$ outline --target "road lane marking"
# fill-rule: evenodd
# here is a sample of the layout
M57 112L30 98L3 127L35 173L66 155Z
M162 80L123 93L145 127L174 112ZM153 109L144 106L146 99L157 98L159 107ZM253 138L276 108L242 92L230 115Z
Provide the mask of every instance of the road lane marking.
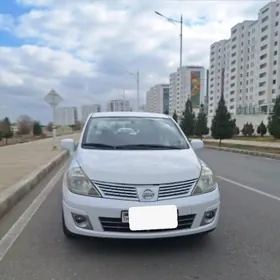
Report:
M242 188L246 189L259 194L267 197L278 201L279 203L280 201L280 197L264 192L257 189L255 189L251 187L229 179L221 176L215 176L218 178L225 181L235 185Z
M44 188L41 192L34 200L30 205L20 217L9 230L0 241L0 262L20 235L21 233L27 225L37 211L41 205L46 199L54 187L60 179L68 163L68 160L63 166L56 174L52 179Z

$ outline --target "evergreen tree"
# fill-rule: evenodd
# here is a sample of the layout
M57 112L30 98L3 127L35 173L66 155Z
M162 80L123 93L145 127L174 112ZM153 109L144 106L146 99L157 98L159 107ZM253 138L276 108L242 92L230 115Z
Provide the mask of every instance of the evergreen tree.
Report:
M188 99L185 105L185 110L183 114L183 117L180 125L182 130L188 138L189 137L193 135L194 135L195 123L195 115L192 108L192 104L190 99Z
M177 123L178 121L178 117L176 111L177 110L175 110L172 117L173 117L173 118Z
M216 109L215 116L213 117L211 129L211 133L213 138L215 139L219 139L219 145L221 145L221 141L224 139L229 139L233 137L235 124L235 120L232 120L230 114L227 109L224 98L223 93L218 104L218 108Z
M280 139L280 95L278 95L278 96L276 99L272 114L270 115L268 125L269 133L276 139Z
M207 135L209 132L209 130L207 126L207 117L205 112L204 111L204 107L205 106L201 105L199 114L198 115L195 125L195 135L201 138L202 140L203 136L203 135Z
M42 128L40 123L36 121L35 121L33 125L33 135L37 136L41 136L42 134Z
M267 132L267 129L264 123L263 124L263 120L257 128L257 133L261 135L262 138Z
M2 136L5 140L5 144L9 143L8 142L8 139L13 137L13 132L11 127L11 123L8 117L5 117L4 120L1 121L0 128Z

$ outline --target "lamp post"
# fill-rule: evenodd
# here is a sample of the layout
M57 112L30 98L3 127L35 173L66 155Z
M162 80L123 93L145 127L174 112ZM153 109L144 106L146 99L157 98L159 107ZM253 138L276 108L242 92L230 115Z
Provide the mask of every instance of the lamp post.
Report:
M136 108L137 106L137 111L139 111L139 70L137 70L136 74L128 71L126 71L127 73L135 77L136 78L137 86L137 104Z
M182 51L183 45L183 18L182 14L180 20L175 20L164 15L156 11L155 12L156 14L166 19L167 21L172 23L176 25L176 23L180 23L180 70L182 66L182 55L183 49Z

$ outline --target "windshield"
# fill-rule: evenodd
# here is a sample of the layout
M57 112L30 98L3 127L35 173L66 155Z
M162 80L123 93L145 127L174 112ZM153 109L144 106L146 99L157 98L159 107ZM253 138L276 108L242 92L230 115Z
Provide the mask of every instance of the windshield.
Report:
M188 149L189 145L175 123L170 118L154 118L132 117L93 117L88 122L84 134L81 146L86 149Z

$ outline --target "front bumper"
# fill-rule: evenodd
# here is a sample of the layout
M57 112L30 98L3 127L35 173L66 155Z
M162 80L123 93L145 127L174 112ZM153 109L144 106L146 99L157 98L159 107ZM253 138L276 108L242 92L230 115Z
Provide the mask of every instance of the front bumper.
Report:
M145 239L162 238L175 237L202 233L216 228L219 220L220 204L220 197L218 187L215 191L206 194L162 201L144 203L140 202L120 200L88 197L72 194L64 185L63 190L63 211L65 224L69 231L76 234L94 237L131 239ZM179 213L179 229L139 232L130 231L128 224L121 223L121 212L127 210L131 207L140 206L146 206L160 205L176 205ZM93 230L84 229L77 226L73 219L72 213L87 216L92 226ZM202 224L203 219L206 211L217 210L214 219L209 223L205 225ZM120 225L123 232L108 230L106 226L106 221Z

